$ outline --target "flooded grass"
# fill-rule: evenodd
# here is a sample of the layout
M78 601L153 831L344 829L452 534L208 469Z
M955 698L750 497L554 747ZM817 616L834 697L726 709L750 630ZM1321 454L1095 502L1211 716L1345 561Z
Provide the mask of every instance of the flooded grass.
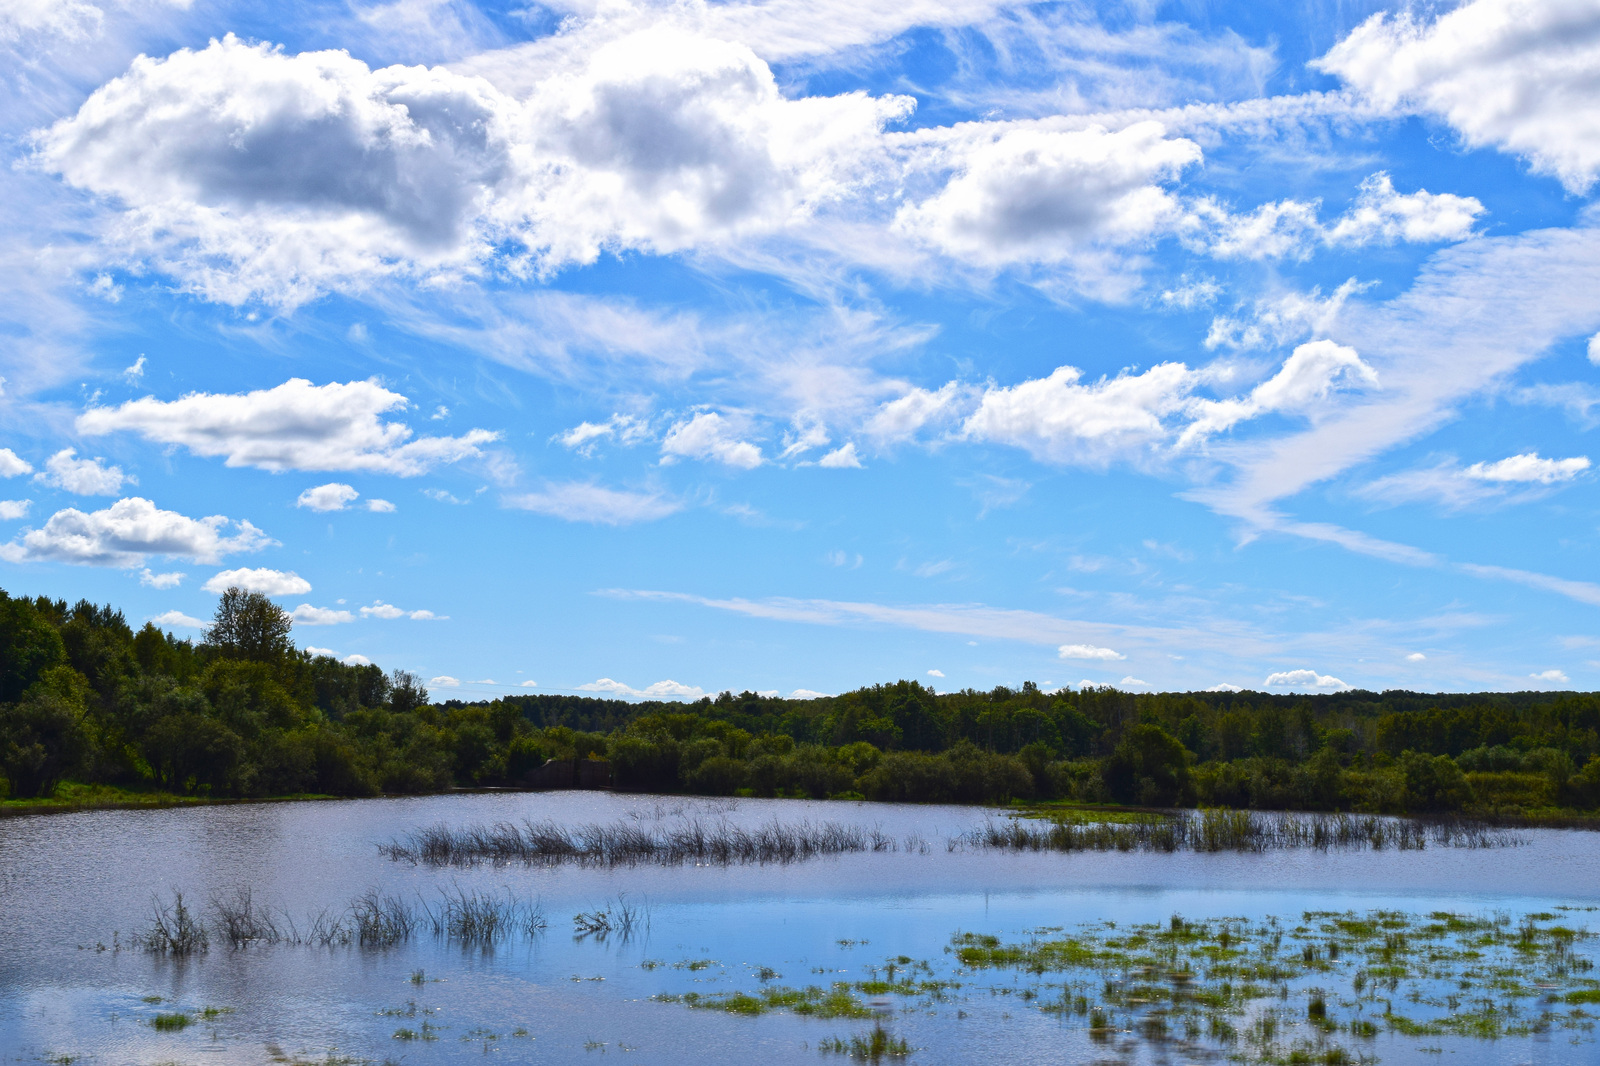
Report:
M1037 992L1054 994L1039 1009L1081 1021L1093 1040L1129 1035L1145 1043L1185 1054L1226 1053L1238 1062L1336 1064L1375 1060L1366 1044L1382 1033L1422 1040L1449 1036L1493 1040L1566 1032L1574 1039L1593 1038L1595 1016L1572 1004L1600 1000L1593 962L1573 949L1593 934L1564 924L1557 914L1469 916L1440 911L1421 917L1391 910L1363 913L1305 912L1298 921L1223 919L1194 922L1175 916L1163 924L1092 924L1072 930L1041 929L1020 943L968 932L954 937L950 948L959 964L972 971L1005 969L1042 979ZM1051 974L1076 975L1050 986Z
M825 1053L846 1054L855 1059L877 1063L886 1058L906 1058L912 1051L906 1039L893 1037L880 1023L867 1035L852 1035L848 1041L838 1037L822 1040L818 1049Z
M828 855L899 850L902 843L876 829L830 822L787 825L776 822L750 830L722 820L708 824L695 819L669 828L651 828L628 822L568 826L552 820L538 822L530 820L518 825L509 823L461 828L437 824L381 846L382 853L395 860L435 866L464 866L487 863L630 865L647 862L668 865L699 863L726 865L749 863L787 863ZM907 850L928 850L919 837L905 842Z
M719 865L789 863L826 856L873 852L933 853L928 841L916 833L901 841L879 829L836 823L769 824L755 828L692 819L680 825L654 828L628 821L571 826L548 820L454 828L444 824L423 828L379 847L392 860L437 867L499 864L623 866L642 863ZM1515 832L1480 822L1453 818L1424 820L1389 816L1212 810L1171 812L1093 811L1048 808L1001 820L946 839L946 850L1219 852L1294 849L1420 850L1430 846L1497 848L1523 843Z
M855 995L849 982L837 982L830 988L811 986L801 989L778 986L767 986L753 992L659 994L651 998L659 1002L681 1003L692 1008L723 1011L734 1014L754 1016L773 1011L786 1011L799 1015L826 1019L837 1018L869 1018L874 1012Z
M1523 842L1518 834L1485 823L1459 819L1419 819L1372 815L1330 815L1214 809L1167 814L1147 813L1107 819L1105 812L1061 811L1037 812L1031 817L994 821L952 839L955 846L1030 851L1258 852L1295 849L1421 850L1429 846L1491 848L1515 846Z
M156 897L145 927L133 936L134 945L152 954L180 957L206 953L213 938L237 951L256 945L281 945L331 948L353 946L382 948L400 945L425 930L440 938L463 943L487 943L512 936L534 936L546 928L547 920L539 900L520 899L509 892L495 893L455 888L441 889L438 899L430 901L419 896L415 901L371 891L350 901L344 909L322 909L297 922L285 911L273 911L257 903L249 889L210 902L202 919L176 891L170 904ZM639 910L628 908L628 923L639 920Z

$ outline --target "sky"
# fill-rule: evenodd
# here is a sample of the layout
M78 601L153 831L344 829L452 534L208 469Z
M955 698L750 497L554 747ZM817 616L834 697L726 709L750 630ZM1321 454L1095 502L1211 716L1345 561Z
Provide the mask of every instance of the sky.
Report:
M1600 0L1043 3L990 0L863 0L249 3L199 0L12 0L0 9L0 581L8 593L94 600L197 640L227 586L260 590L291 612L302 648L419 673L438 700L536 692L692 699L731 688L803 698L906 677L943 691L1013 686L1262 691L1600 689L1600 530L1594 449L1600 392Z

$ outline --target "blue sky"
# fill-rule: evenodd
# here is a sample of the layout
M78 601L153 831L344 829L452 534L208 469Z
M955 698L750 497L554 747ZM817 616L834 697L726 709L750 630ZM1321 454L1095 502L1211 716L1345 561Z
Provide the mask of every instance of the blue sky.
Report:
M299 644L421 673L437 697L573 691L690 698L731 688L804 695L906 677L946 690L1035 681L1047 687L1461 690L1600 687L1594 444L1600 377L1600 3L1481 0L1463 4L1012 4L988 0L680 2L242 4L176 0L19 0L0 12L0 378L0 583L11 592L103 600L191 636L230 582L266 591L294 613Z

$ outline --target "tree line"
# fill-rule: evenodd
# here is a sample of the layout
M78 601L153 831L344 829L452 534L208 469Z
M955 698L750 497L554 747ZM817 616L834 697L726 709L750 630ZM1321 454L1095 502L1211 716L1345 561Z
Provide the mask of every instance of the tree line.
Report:
M1425 694L1399 691L1290 696L1252 692L1132 694L1107 688L1046 693L1033 684L940 694L911 680L878 685L827 698L788 700L728 692L687 705L537 694L477 702L434 701L416 676L307 653L294 646L288 614L260 594L229 589L201 641L184 640L147 623L137 631L110 605L0 595L0 797L49 797L65 782L200 796L370 795L442 791L454 787L517 786L548 759L606 759L617 788L665 792L968 803L1056 800L1166 807L1193 804L1271 809L1517 813L1600 807L1600 695L1571 693Z

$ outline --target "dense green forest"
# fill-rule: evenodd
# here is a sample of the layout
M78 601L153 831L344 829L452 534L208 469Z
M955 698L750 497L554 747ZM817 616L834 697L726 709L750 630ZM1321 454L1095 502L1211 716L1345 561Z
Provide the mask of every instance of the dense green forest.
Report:
M1503 814L1600 807L1600 694L1530 692L1432 695L1398 691L1289 696L1253 692L1132 694L1110 689L1045 693L1034 685L940 694L909 680L801 702L731 692L685 705L532 694L487 702L433 701L414 675L312 655L293 646L288 615L260 594L228 590L203 641L180 640L148 623L136 631L110 606L0 595L0 798L49 797L73 783L194 796L372 795L520 784L549 759L607 759L617 788L645 791L969 803L1052 799L1159 806L1191 805L1384 812L1457 811Z

